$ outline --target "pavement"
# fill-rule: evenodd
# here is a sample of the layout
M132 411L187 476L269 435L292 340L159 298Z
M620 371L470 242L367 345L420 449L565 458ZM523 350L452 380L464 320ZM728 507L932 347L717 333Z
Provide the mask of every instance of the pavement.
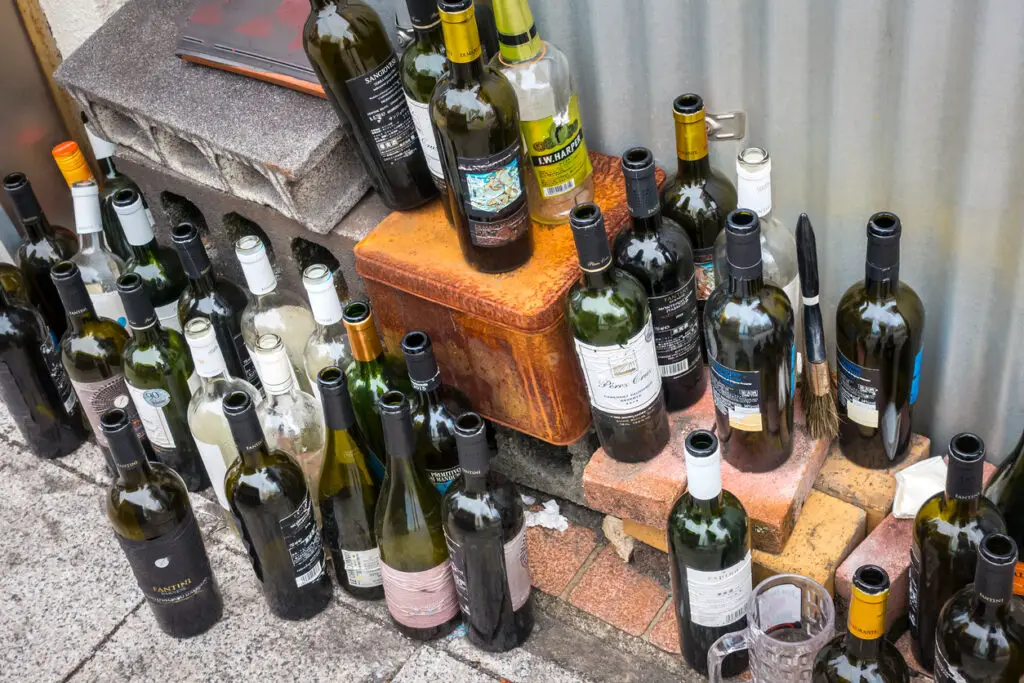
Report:
M477 649L459 632L439 641L420 643L401 636L392 626L383 602L359 602L336 587L334 603L316 618L303 622L286 622L270 615L237 537L225 525L211 493L193 495L192 501L224 600L223 619L207 633L181 642L165 635L156 626L101 508L107 477L101 454L91 442L59 461L42 461L30 454L5 407L0 402L0 643L0 679L24 681L181 681L276 680L419 683L486 683L495 681L559 683L657 683L702 680L678 659L618 630L560 600L534 590L538 625L524 647L497 656Z

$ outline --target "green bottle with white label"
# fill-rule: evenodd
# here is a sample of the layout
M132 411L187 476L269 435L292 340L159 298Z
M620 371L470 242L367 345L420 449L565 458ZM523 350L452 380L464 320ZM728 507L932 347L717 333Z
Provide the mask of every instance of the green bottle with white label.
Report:
M501 71L512 85L518 98L521 130L528 163L525 170L531 217L537 222L549 224L567 223L572 206L591 201L594 195L593 171L585 142L578 101L567 58L556 46L540 39L527 0L493 0L493 10L498 31L499 51L491 60L491 66Z

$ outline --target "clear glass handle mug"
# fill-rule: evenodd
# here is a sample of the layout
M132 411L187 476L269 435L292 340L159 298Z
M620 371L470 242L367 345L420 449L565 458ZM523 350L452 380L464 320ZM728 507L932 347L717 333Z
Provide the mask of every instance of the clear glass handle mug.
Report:
M750 667L755 683L793 683L810 681L815 658L818 652L834 635L834 609L832 597L821 585L809 578L797 575L778 575L762 581L754 590L747 605L747 629L721 636L708 651L709 680L713 683L720 683L723 659L730 654L743 650L749 650Z

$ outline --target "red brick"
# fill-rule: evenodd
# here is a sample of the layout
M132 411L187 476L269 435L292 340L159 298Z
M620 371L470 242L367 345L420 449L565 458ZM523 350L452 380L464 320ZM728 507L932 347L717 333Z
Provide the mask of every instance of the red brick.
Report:
M656 623L648 635L648 639L655 645L664 650L674 654L681 654L677 623L674 605L672 596L670 596L668 607Z
M605 547L586 571L569 595L569 602L574 606L597 617L623 631L635 636L641 636L647 629L667 598L668 592L655 580L638 572L634 567L622 561L611 547Z
M600 511L658 529L665 529L670 508L686 486L683 445L686 434L698 428L711 429L714 425L713 399L709 388L701 401L689 409L671 415L672 438L668 446L654 459L645 463L631 464L615 462L600 449L592 457L583 474L584 493L589 506ZM740 499L752 520L752 541L755 548L774 553L782 551L828 452L828 443L823 440L813 440L803 427L803 416L798 406L796 414L796 431L792 455L780 468L768 473L744 473L723 462L723 485Z
M566 531L561 532L540 527L532 527L527 530L527 540L529 563L533 585L544 592L556 596L561 595L597 545L596 533L588 528L571 524Z

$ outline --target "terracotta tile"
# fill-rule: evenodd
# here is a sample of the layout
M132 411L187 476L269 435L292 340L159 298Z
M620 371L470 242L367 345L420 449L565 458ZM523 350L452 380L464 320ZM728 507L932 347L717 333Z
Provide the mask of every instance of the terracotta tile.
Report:
M530 570L534 586L546 593L556 596L561 594L597 545L597 537L595 532L588 528L571 524L566 531L561 532L540 527L532 527L527 530L527 544Z
M668 592L654 580L637 572L633 567L621 561L612 548L606 547L599 555L570 594L569 601L572 605L587 612L632 635L639 636L643 634L665 601Z
M680 644L678 634L678 627L674 607L671 603L655 625L648 636L648 638L653 644L662 649L674 654L681 654Z

